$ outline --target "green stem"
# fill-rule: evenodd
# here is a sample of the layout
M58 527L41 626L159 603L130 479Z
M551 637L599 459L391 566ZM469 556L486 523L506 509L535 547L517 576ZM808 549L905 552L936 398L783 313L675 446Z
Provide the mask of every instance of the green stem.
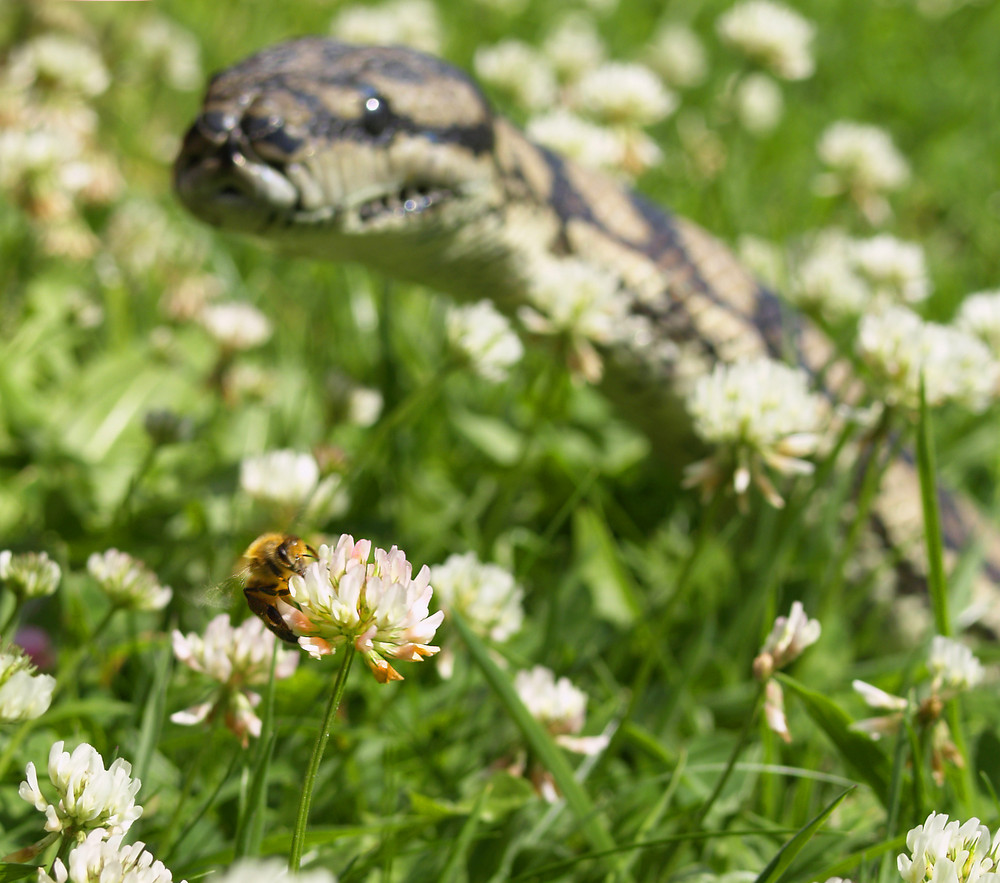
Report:
M4 638L11 626L15 621L20 611L22 604L22 599L18 595L8 615L0 628L0 638Z
M293 873L298 871L304 849L307 821L319 767L329 736L334 716L340 704L346 684L349 671L355 655L355 649L352 644L344 647L344 656L323 716L303 783L303 789L292 839L289 861L289 868Z

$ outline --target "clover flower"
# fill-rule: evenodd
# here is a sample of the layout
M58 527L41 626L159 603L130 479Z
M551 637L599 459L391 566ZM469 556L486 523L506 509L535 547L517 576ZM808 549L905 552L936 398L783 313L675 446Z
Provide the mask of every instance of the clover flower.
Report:
M211 878L211 883L336 883L335 875L324 869L316 869L307 871L293 872L288 869L287 862L277 859L244 858L237 861L220 875Z
M902 187L910 177L909 165L886 131L878 126L850 121L838 121L827 127L821 135L817 147L818 156L831 169L816 179L815 188L821 195L836 195L842 193L849 195L869 221L879 224L889 216L889 207L882 193Z
M260 737L261 721L253 710L262 697L246 688L251 685L267 683L270 677L271 661L277 639L256 616L248 619L238 626L232 627L228 614L220 614L209 622L203 637L195 633L184 635L176 629L172 633L173 650L177 659L192 669L217 682L221 686L208 701L171 715L171 721L181 725L193 725L221 714L227 728L241 739L244 748L248 746L249 736ZM299 659L295 653L282 649L278 653L274 675L276 680L286 679L294 672Z
M35 765L30 761L26 767L26 780L19 785L19 796L46 814L45 830L51 832L68 832L75 835L86 830L105 827L111 835L124 834L142 813L142 807L135 804L135 796L140 787L140 780L131 778L131 764L119 757L105 770L102 756L89 743L81 743L71 754L63 751L64 741L57 741L51 748L48 761L48 776L58 795L57 803L50 803L40 790Z
M688 467L685 486L699 486L709 494L726 481L731 480L737 496L743 499L753 481L771 504L780 508L784 503L766 474L765 466L784 474L810 474L814 466L801 458L815 452L819 444L826 413L824 400L808 390L808 379L804 372L766 358L716 365L712 373L697 380L687 398L687 407L697 434L704 442L720 447L716 454Z
M128 554L113 548L101 553L92 553L87 560L87 571L114 605L138 611L154 611L163 609L172 597L171 587L161 586L157 577L144 563Z
M507 39L490 46L481 46L475 52L473 63L477 75L484 83L508 93L520 105L529 110L536 110L548 107L555 101L557 89L555 74L547 58L529 45L517 40Z
M575 81L586 71L594 68L603 63L606 51L605 46L592 18L582 13L571 13L562 19L543 41L542 51L560 78L565 81Z
M198 317L199 322L221 347L230 351L241 351L259 346L267 341L273 333L272 325L266 316L255 307L247 303L233 301L205 305L201 310Z
M138 841L132 844L123 844L123 833L111 833L101 828L93 829L70 853L66 865L58 858L54 861L51 878L41 867L38 873L38 883L173 883L172 873L146 850L144 842Z
M37 673L37 669L19 647L13 646L0 650L0 723L14 723L37 718L47 710L50 704L56 681L52 676Z
M517 316L528 330L537 334L565 335L569 341L569 367L574 375L592 383L599 381L604 370L601 358L593 344L609 344L621 330L627 311L627 301L620 293L620 281L616 274L595 267L577 259L540 260L535 266L527 295L531 304L520 309Z
M474 630L495 642L506 641L521 628L524 615L522 605L524 592L516 583L512 574L498 565L480 562L474 551L463 554L453 554L442 564L433 566L431 576L440 606L446 610L453 608L458 610Z
M299 645L315 658L334 654L340 646L352 644L362 655L379 683L403 679L385 657L417 662L438 652L439 648L429 644L444 616L443 610L429 615L428 607L433 591L429 583L430 571L425 565L415 577L404 553L394 546L388 551L373 547L369 540L356 541L345 533L333 548L323 544L318 551L318 560L307 568L304 575L294 575L289 582L290 595L295 606L279 601L278 605L286 623L299 637Z
M1000 365L981 341L955 328L924 321L906 307L891 305L878 312L864 316L859 327L857 344L860 355L873 369L887 402L913 410L919 405L919 379L923 376L927 404L934 407L950 400L974 412L983 412L995 399L1000 379Z
M804 650L819 639L821 632L821 625L817 620L808 618L800 601L796 601L792 604L789 616L778 616L771 630L753 664L754 675L760 682L770 678L774 671L783 668L799 657Z
M658 30L644 56L647 64L661 76L669 86L682 89L696 86L703 82L708 72L708 58L702 42L694 32L686 26L669 22Z
M551 669L538 665L531 669L518 672L514 679L514 688L522 702L533 717L540 722L557 743L568 750L587 755L597 754L607 746L608 740L605 736L583 737L576 736L584 727L587 698L586 694L577 688L565 677L556 678Z
M932 290L923 249L918 243L902 241L886 233L870 238L855 241L853 245L853 260L858 269L873 285L875 295L889 300L911 304L925 300Z
M612 170L621 168L625 158L625 145L623 139L615 132L608 128L586 120L566 108L555 108L529 120L526 127L526 133L532 140L586 166Z
M524 351L521 342L511 327L509 320L495 309L489 301L483 300L472 304L449 307L446 318L446 331L450 345L466 359L473 370L483 378L494 383L502 382L507 378L509 368L520 360Z
M90 98L103 93L110 83L110 76L99 53L77 37L49 32L39 35L23 43L12 51L8 60L3 85L18 87L42 86L55 91L67 90Z
M56 592L61 576L61 570L58 564L50 559L45 552L36 553L32 552L15 554L9 550L2 550L0 554L0 585L12 592L21 600L47 596Z
M820 231L793 268L793 284L789 290L794 302L802 307L814 309L832 321L858 315L873 298L871 286L861 274L855 262L855 241L839 229L832 228Z
M733 96L737 117L745 129L752 134L760 136L771 132L780 121L784 111L784 101L782 91L774 79L765 74L757 72L749 74L739 80L735 88Z
M959 642L936 634L932 640L928 661L928 667L933 679L932 690L937 691L943 690L958 691L967 690L981 683L984 676L984 667L969 648Z
M789 80L805 79L812 75L815 66L810 47L816 29L810 22L788 7L771 0L745 0L730 8L717 20L716 30L723 42L741 51L750 59L772 70L776 75Z
M961 824L958 820L950 820L947 815L931 812L924 823L908 831L906 842L910 855L902 854L897 857L897 868L905 883L983 883L1000 879L998 864L1000 849L1000 830L991 842L989 829L975 817Z
M288 449L281 449L246 458L241 462L239 483L242 490L250 496L264 502L295 507L302 504L313 494L319 482L320 469L312 454L296 452Z
M385 45L403 45L434 54L440 54L443 42L441 22L437 7L428 0L391 0L380 5L368 7L357 5L349 6L340 11L331 24L330 31L341 39L350 43Z
M960 307L955 323L959 329L975 336L984 341L994 353L1000 353L1000 289L971 294L964 299Z
M193 91L201 85L203 77L200 48L197 38L189 31L167 17L159 16L141 21L136 34L136 45L143 63L154 68L172 88L184 91Z
M641 127L661 121L672 113L678 106L678 99L649 67L636 63L608 62L583 74L574 87L575 104L581 110L605 123Z

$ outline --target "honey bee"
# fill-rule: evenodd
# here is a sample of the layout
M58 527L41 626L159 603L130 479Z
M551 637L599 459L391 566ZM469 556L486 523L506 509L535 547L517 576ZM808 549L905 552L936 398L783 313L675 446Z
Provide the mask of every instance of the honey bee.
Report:
M249 607L276 636L289 643L297 643L297 636L288 628L276 607L275 601L280 598L289 599L289 579L296 574L303 574L310 561L317 558L317 552L297 536L279 532L269 532L257 537L243 553L244 571L243 590Z

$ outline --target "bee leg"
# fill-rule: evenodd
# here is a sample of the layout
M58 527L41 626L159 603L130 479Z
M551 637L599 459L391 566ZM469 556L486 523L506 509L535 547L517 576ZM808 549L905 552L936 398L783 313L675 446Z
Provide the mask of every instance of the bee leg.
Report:
M243 589L249 607L264 623L266 627L282 640L294 644L298 644L298 637L288 627L275 607L262 595L249 589Z

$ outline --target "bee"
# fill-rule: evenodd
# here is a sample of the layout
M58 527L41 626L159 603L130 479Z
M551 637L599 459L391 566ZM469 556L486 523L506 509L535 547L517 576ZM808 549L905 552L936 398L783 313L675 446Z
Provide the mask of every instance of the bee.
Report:
M298 537L287 533L269 532L257 537L248 547L242 557L245 567L243 589L249 607L276 636L289 643L297 643L297 637L286 625L276 606L276 599L289 599L289 579L296 574L303 574L310 561L318 558L314 549Z

